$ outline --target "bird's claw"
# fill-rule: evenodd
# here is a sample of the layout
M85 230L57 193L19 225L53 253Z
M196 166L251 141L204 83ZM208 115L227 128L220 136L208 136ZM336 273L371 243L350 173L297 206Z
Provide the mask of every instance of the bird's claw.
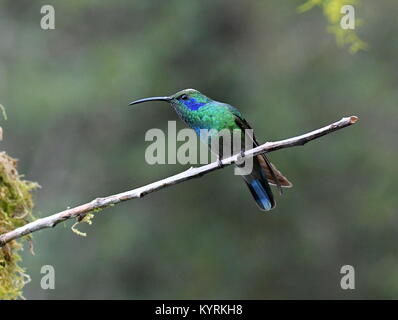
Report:
M217 159L217 164L219 168L220 168L224 167L224 163L223 165L222 160L220 157Z
M242 165L244 161L245 155L245 151L243 150L241 150L237 157L236 164L238 165Z

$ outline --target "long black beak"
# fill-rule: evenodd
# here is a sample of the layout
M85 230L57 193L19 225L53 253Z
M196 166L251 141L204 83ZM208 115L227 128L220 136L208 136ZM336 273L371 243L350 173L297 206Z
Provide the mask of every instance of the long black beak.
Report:
M134 101L128 104L131 105L147 102L150 101L164 101L169 102L173 99L170 97L165 96L163 97L154 97L146 98Z

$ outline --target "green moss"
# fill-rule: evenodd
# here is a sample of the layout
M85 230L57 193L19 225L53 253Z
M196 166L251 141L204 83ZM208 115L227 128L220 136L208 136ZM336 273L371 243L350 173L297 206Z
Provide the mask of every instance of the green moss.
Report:
M343 16L340 11L343 6L346 5L360 6L360 0L308 0L298 8L298 12L304 12L309 10L314 7L318 6L322 7L324 15L327 19L329 24L327 30L335 35L337 44L340 46L345 46L346 44L349 48L349 52L353 54L360 50L365 50L369 47L366 43L359 38L355 30L347 29L342 29L340 26L340 20ZM356 18L356 25L360 26L362 23L361 19Z
M31 191L39 186L35 183L23 180L17 171L17 161L9 156L4 152L0 152L0 234L8 232L16 228L20 227L33 220L31 211L33 207L33 203L31 195ZM19 264L21 260L19 252L23 248L22 243L23 240L13 240L0 249L0 299L15 299L22 296L22 289L29 278ZM25 240L30 238L28 235Z

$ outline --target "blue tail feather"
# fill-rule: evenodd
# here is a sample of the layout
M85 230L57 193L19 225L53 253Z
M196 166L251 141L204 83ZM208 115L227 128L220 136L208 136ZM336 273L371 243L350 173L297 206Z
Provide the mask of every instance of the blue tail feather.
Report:
M257 158L254 158L252 173L243 176L243 177L249 189L257 204L261 210L268 211L275 207L275 201L269 184L265 173L260 164Z
M254 180L250 182L249 187L257 203L262 209L267 211L272 209L273 206L269 197L263 185L260 180L261 179L254 179Z

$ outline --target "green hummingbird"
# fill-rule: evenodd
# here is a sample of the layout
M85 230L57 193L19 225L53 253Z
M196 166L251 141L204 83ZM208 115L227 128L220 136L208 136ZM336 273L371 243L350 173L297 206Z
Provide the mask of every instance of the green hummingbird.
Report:
M164 101L170 103L178 115L186 125L193 129L200 136L201 130L212 130L218 132L225 129L230 131L237 130L241 130L242 148L241 152L243 151L244 139L247 138L246 130L252 130L251 126L244 118L239 110L231 105L213 100L198 91L194 89L185 89L170 96L152 97L133 101L128 105L132 105L152 101ZM270 210L275 207L275 200L269 184L276 185L281 193L281 187L292 187L292 183L270 162L265 154L261 154L253 158L253 166L251 172L242 176L255 200L260 209L266 211ZM259 144L253 133L250 137L255 148ZM221 147L218 153L219 159L222 159Z

